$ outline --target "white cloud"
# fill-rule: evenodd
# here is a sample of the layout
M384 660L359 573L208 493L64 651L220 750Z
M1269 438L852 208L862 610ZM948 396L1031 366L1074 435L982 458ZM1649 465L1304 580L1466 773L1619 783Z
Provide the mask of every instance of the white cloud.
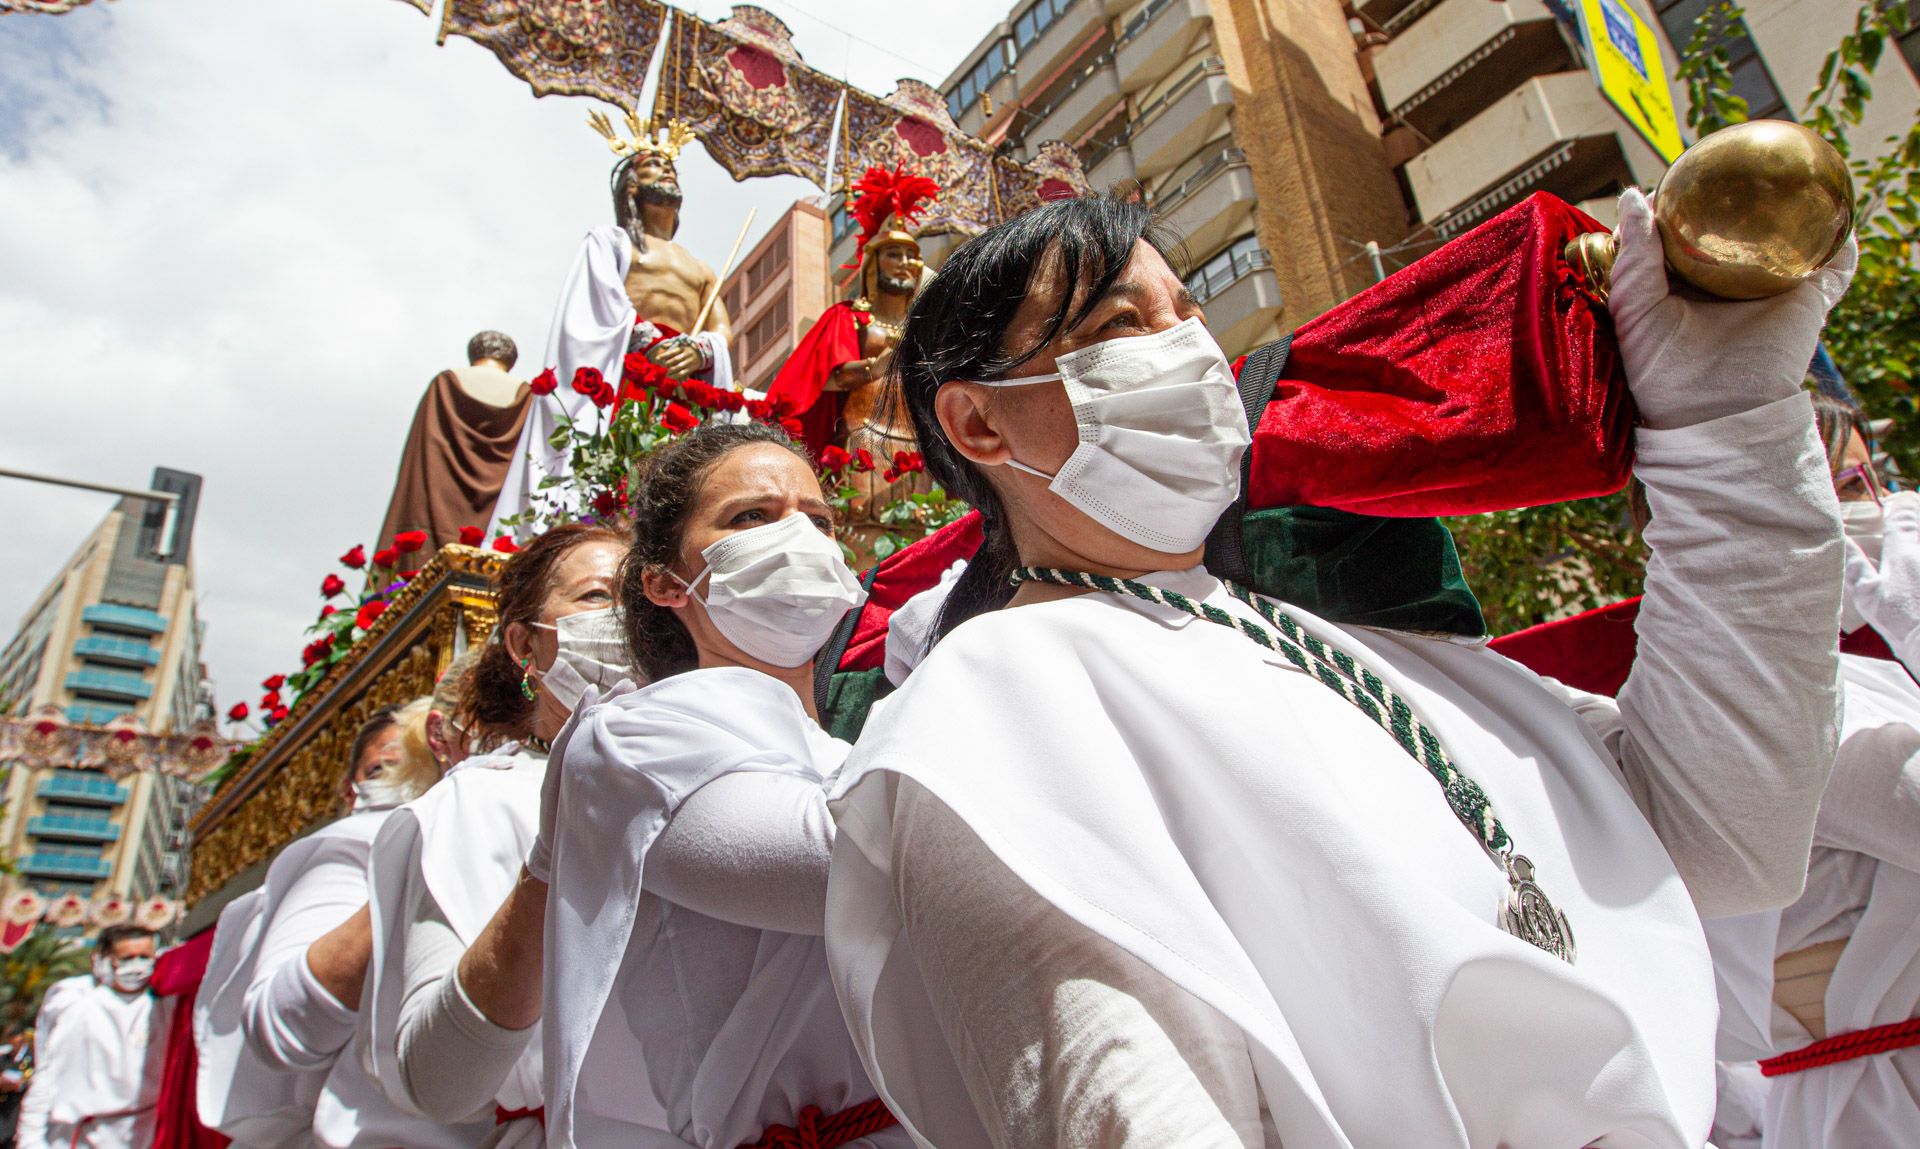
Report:
M262 677L297 667L303 629L321 605L316 586L340 553L377 531L412 411L427 380L457 359L473 330L498 326L528 348L542 345L551 302L584 228L607 219L607 151L584 123L587 101L534 97L485 50L458 38L436 48L432 21L393 0L117 0L56 17L0 18L0 455L12 467L139 487L160 464L206 476L194 553L220 703L255 696ZM842 0L764 1L790 23L808 60L878 93L904 74L936 82L1007 12L1004 3L943 3L938 20L874 19L875 6ZM16 619L113 501L109 498L0 479L8 561L0 566L0 620ZM717 266L750 205L760 208L756 234L812 186L794 177L735 184L701 154L682 162L690 204L681 239ZM708 1L699 14L719 18L727 5ZM900 55L848 39L835 24Z

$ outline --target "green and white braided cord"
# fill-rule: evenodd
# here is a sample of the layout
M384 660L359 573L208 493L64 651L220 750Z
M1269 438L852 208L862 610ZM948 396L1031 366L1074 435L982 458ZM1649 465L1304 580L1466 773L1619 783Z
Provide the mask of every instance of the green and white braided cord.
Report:
M1218 608L1141 582L1054 568L1024 567L1013 572L1013 583L1033 581L1121 594L1162 605L1234 630L1279 654L1372 719L1437 780L1453 812L1490 853L1503 858L1513 843L1482 788L1454 766L1438 739L1391 687L1350 655L1308 633L1274 603L1232 583L1222 581L1229 593L1261 614L1279 634Z

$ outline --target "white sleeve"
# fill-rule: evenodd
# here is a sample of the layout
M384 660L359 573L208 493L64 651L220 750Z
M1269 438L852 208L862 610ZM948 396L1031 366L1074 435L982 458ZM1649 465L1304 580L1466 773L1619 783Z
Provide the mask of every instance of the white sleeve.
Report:
M822 785L793 775L750 770L721 776L692 793L674 812L646 857L644 875L647 890L670 902L741 926L814 936L824 934L825 897L833 843L833 825Z
M1797 897L1804 883L1814 820L1837 744L1839 711L1837 644L1842 555L1837 507L1813 427L1809 398L1801 394L1739 414L1673 430L1639 429L1636 466L1652 509L1645 595L1636 624L1638 656L1616 703L1554 684L1611 751L1636 802L1666 847L1704 917L1730 916L1784 905Z
M491 1111L497 1094L525 1050L536 1029L512 1030L495 1025L474 1006L458 982L457 967L466 949L423 883L415 883L416 901L410 909L405 938L404 987L397 1030L397 1055L407 1100L429 1119L449 1124L464 1122Z
M279 902L260 942L252 981L245 992L241 1029L249 1051L265 1065L290 1071L320 1068L329 1063L352 1038L357 1006L341 1002L317 982L305 958L312 943L353 916L369 900L364 864L349 856L322 853L307 866Z
M44 1084L46 1077L37 1069L30 1079L18 1109L15 1149L50 1149L48 1141L48 1123L51 1100L50 1088Z

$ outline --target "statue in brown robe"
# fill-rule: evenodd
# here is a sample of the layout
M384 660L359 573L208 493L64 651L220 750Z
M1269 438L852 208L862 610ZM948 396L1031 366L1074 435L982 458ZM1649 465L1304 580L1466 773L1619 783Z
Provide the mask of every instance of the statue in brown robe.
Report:
M432 380L418 406L401 459L393 492L375 548L387 548L402 531L426 531L428 543L416 554L402 559L398 566L416 568L445 544L460 541L462 528L485 529L492 515L529 410L530 392L526 383L509 375L518 351L512 339L497 331L482 331L470 340L467 351L470 366L444 371Z

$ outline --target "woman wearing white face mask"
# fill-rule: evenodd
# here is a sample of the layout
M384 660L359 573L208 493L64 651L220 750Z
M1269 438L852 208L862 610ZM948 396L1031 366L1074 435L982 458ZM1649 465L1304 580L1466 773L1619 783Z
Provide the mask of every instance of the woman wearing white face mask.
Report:
M1232 501L1247 430L1193 299L1152 241L1144 208L1099 199L1053 203L959 248L916 301L895 366L934 477L984 511L986 542L948 600L939 643L866 727L835 791L836 844L828 913L829 956L849 1024L879 1091L923 1146L1619 1145L1700 1149L1712 1111L1713 988L1697 914L1783 903L1795 894L1831 746L1839 529L1798 381L1846 270L1759 304L1692 303L1669 295L1648 206L1628 194L1611 311L1641 416L1637 465L1655 506L1641 664L1617 704L1546 683L1476 643L1340 626L1223 584L1198 565L1206 528Z
M617 570L625 541L607 527L570 525L550 530L512 557L498 578L498 621L467 687L456 721L477 746L493 748L464 761L426 795L395 813L374 844L370 878L373 956L359 1037L389 1098L408 1112L473 1131L470 1143L526 1147L542 1141L538 983L541 953L541 897L532 899L522 865L537 828L548 746L578 703L583 684L606 675L596 629L569 620L606 612L615 603Z
M823 790L850 748L819 729L812 691L813 656L863 594L831 534L831 513L807 456L776 429L754 425L704 427L658 452L634 506L635 542L622 578L631 649L652 684L585 707L560 739L530 871L553 878L546 919L545 1047L550 1146L664 1144L730 1149L746 1144L904 1146L907 1141L875 1098L846 1031L827 975L822 930L832 832Z
M245 1147L319 1144L337 1149L382 1149L395 1144L450 1149L473 1144L481 1128L440 1125L401 1111L383 1096L359 1059L346 1052L356 1028L372 943L367 904L367 868L372 841L395 808L425 791L439 772L402 769L401 733L409 711L425 709L431 700L422 697L404 708L385 707L362 724L350 749L346 777L352 812L293 843L275 858L261 887L223 909L204 984L195 1004L195 1038L199 1051L197 1101L202 1121Z

